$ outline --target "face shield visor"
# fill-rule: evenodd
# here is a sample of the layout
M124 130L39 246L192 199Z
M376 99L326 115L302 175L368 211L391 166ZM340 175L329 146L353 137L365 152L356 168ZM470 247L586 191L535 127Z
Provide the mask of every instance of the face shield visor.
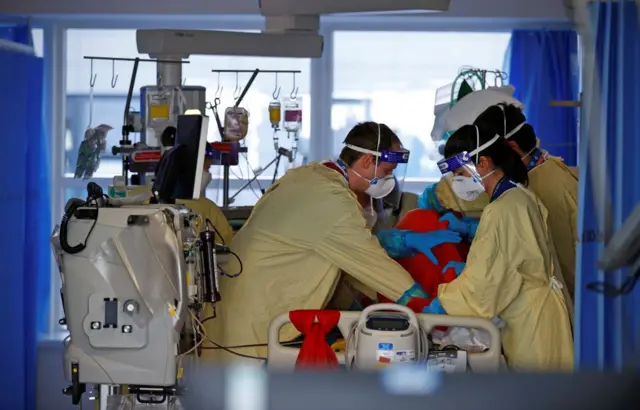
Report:
M486 175L480 175L477 169L476 164L479 158L479 153L483 151L492 145L501 138L498 134L484 144L479 145L479 130L476 125L476 140L477 148L470 152L464 151L451 157L442 159L438 162L438 166L443 176L445 176L449 173L453 173L452 182L452 191L461 199L467 201L473 201L485 191L481 181L493 172L493 171ZM475 156L475 163L473 160Z
M373 155L375 159L375 165L373 179L368 179L354 171L358 175L369 182L369 188L364 192L374 199L381 199L391 194L398 183L401 189L406 173L406 169L410 155L410 151L403 148L397 151L389 150L380 150L380 126L378 123L378 136L377 147L376 151L349 144L345 144L346 147L360 153ZM380 167L392 172L386 172L384 177L378 177Z

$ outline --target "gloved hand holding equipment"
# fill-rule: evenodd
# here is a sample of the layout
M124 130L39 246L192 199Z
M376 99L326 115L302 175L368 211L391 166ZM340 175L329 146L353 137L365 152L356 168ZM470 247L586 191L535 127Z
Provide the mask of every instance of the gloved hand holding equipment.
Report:
M466 217L459 219L454 213L448 212L439 219L440 222L448 221L448 229L457 232L470 238L474 237L478 227L479 221L472 218Z
M456 277L460 275L464 269L466 265L464 262L450 261L445 266L442 271L442 273L446 275L446 274L449 269L453 269L455 272Z
M461 243L461 235L455 232L447 230L438 230L424 233L412 232L405 232L404 237L404 241L407 247L422 253L429 258L429 259L433 264L438 265L437 259L431 250L437 246L446 243Z
M446 312L443 307L439 299L436 296L431 302L431 303L422 310L422 313L429 314L446 314Z

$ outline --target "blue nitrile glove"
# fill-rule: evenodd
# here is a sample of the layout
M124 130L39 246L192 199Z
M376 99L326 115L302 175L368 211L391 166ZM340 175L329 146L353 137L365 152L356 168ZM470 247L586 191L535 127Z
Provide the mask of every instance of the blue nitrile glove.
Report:
M437 183L427 186L419 197L418 200L418 208L428 210L433 210L442 213L445 209L440 202L437 197L436 191Z
M446 314L446 312L440 302L438 298L436 296L429 305L423 308L422 313L429 314Z
M479 225L479 219L477 219L469 217L463 217L461 222L467 223L467 224L469 231L468 235L470 238L474 238Z
M434 265L438 265L437 259L433 253L432 248L445 243L460 243L462 239L459 233L448 230L437 230L429 232L422 233L406 231L404 237L405 245L414 250L423 253Z
M456 276L459 276L464 269L466 264L463 262L450 261L443 269L441 273L445 274L449 268L453 268L456 274Z
M422 288L418 283L416 283L406 290L396 302L398 304L405 306L414 298L430 299L430 295L425 291Z
M454 213L448 212L439 219L440 222L444 221L448 222L448 229L459 233L463 235L468 236L472 238L474 237L479 223L479 221L471 218L466 217L461 219L458 218Z

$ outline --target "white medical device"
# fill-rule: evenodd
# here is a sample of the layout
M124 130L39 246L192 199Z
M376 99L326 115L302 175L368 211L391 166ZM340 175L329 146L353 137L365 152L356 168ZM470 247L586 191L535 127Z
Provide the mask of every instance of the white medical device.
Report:
M193 216L187 208L175 205L130 206L118 208L84 205L82 200L71 200L59 231L54 233L52 241L62 280L61 292L65 317L61 322L65 324L71 336L65 345L64 362L65 378L73 383L65 393L71 396L73 404L78 404L87 384L102 385L131 385L143 391L147 387L164 397L173 393L177 374L180 336L188 316L189 304L185 251L197 241L192 226Z
M367 307L362 313L356 325L352 329L346 341L345 363L348 369L371 370L381 366L406 363L419 363L424 362L429 351L429 345L426 333L421 330L415 313L404 306L393 304L378 304Z
M448 372L468 371L475 372L495 372L505 368L499 329L490 321L478 318L443 315L415 314L405 307L393 304L378 304L370 307L363 312L341 311L337 327L348 342L345 352L335 352L339 363L347 366L352 363L351 369L368 369L377 368L389 362L396 363L411 362ZM477 330L486 333L490 342L488 347L482 351L447 350L441 351L432 348L428 338L436 327L461 328ZM280 340L280 329L291 322L288 314L282 314L274 319L269 327L268 348L268 367L278 370L294 370L300 348L283 345ZM401 358L406 351L414 349L416 359L408 362ZM379 343L392 343L391 349L386 346L379 350Z
M228 252L227 246L216 243L216 227L184 206L175 204L175 200L197 198L200 186L206 138L207 118L200 115L182 115L178 121L178 144L162 156L153 188L153 205L130 204L122 200L112 200L104 194L101 187L92 182L87 185L87 199L74 198L67 203L62 221L52 235L51 242L60 273L62 285L61 294L65 317L59 323L66 325L70 334L65 346L64 363L65 378L72 384L65 392L78 405L88 383L99 386L101 410L105 410L112 388L127 384L137 404L167 405L175 400L181 356L196 352L206 337L199 317L205 303L214 305L220 300L218 254Z

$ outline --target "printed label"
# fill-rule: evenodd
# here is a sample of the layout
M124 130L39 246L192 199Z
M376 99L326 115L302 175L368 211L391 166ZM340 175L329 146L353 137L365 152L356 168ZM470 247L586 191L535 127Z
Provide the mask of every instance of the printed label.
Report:
M389 366L387 365L415 362L416 359L415 350L412 349L396 350L393 349L393 344L387 343L380 343L376 352L376 361L378 366Z

